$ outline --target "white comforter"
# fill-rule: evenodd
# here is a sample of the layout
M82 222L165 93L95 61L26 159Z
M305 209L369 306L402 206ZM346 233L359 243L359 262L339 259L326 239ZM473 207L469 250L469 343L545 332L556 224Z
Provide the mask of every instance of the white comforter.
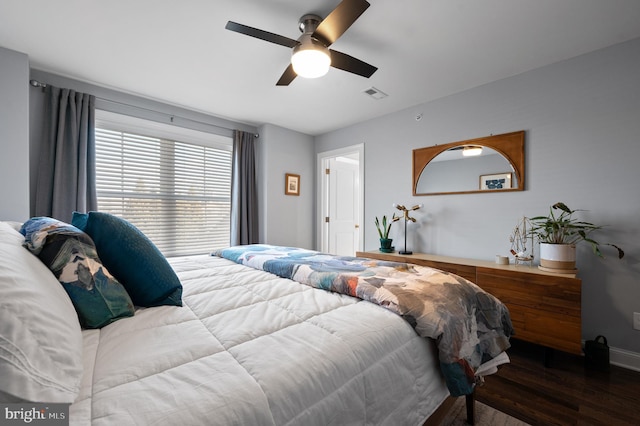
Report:
M75 425L250 425L420 425L448 395L438 364L432 341L418 337L409 324L394 314L370 303L316 289L216 257L199 256L170 259L184 286L183 307L158 307L137 310L134 317L120 320L99 330L84 330L84 376L80 396L70 408L70 424Z

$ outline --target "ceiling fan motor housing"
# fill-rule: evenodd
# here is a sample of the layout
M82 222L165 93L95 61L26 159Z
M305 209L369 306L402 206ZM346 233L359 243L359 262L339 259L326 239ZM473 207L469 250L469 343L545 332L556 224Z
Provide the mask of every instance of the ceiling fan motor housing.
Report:
M299 20L299 28L302 33L308 33L310 34L314 32L322 20L320 16L313 14L307 14L302 16Z

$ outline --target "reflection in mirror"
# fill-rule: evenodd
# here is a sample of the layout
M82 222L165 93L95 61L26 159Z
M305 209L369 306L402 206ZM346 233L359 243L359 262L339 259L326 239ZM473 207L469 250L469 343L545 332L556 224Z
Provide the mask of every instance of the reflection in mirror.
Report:
M524 191L524 131L509 133L421 148L413 150L413 195L427 195L506 191Z
M494 176L495 178L490 180L488 187L492 189L510 189L517 186L517 179L513 175L515 170L508 160L493 148L483 147L479 155L471 156L463 155L470 150L465 146L451 148L437 155L422 172L417 182L416 191L420 194L450 192L465 192L478 190L482 188L481 176Z

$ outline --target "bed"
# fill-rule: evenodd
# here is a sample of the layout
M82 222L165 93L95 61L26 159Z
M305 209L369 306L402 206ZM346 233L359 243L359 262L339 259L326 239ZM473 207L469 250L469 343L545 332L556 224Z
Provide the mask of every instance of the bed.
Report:
M33 401L68 404L71 425L156 424L219 425L375 425L422 425L451 394L443 373L438 340L418 336L415 325L386 307L345 294L320 289L249 266L219 254L163 259L179 280L180 303L174 303L178 288L165 292L163 304L140 307L132 296L133 312L123 307L117 318L99 327L83 328L82 316L57 277L38 258L24 249L25 237L9 224L0 222L0 332L0 377L7 378L0 385L0 400L12 402ZM97 270L112 269L106 258L107 250L101 251L100 236L83 222L72 222L91 235L104 266ZM503 351L473 372L476 377L489 373L508 359ZM150 252L137 239L127 260L141 268L138 254ZM163 268L142 271L148 276ZM113 240L113 230L103 232ZM128 294L136 292L125 285Z

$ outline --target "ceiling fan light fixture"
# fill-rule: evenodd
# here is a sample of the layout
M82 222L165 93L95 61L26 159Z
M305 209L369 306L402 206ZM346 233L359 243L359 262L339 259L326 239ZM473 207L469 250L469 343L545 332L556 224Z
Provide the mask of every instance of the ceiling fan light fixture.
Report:
M296 74L301 77L308 78L316 78L324 76L328 71L331 65L331 58L329 49L313 38L310 37L305 40L303 39L299 45L294 47L291 59L292 66Z
M482 154L482 147L480 146L465 146L463 149L462 155L465 156L477 156Z

